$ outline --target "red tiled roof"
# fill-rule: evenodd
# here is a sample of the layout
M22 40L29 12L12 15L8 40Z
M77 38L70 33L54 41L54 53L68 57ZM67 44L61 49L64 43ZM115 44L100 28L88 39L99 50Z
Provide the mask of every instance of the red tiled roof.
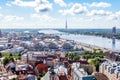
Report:
M47 65L42 63L43 64L38 64L36 67L36 68L39 72L40 73L44 72L43 71L47 72L48 70L48 66Z
M64 76L59 76L59 80L69 80L67 76L66 75Z
M69 63L80 62L82 64L90 64L86 61L78 60L76 61L72 60L68 60Z
M99 80L109 80L107 76L102 73L96 73L94 74L96 79Z

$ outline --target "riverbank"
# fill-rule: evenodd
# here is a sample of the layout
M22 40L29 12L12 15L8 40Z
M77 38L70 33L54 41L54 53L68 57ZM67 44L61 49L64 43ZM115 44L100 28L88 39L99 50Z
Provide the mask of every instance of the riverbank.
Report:
M109 39L115 38L116 39L120 39L120 32L119 34L120 30L120 29L117 29L117 34L115 35L112 34L112 29L70 29L66 30L59 30L57 31L64 32L70 34L80 35L78 34L83 35L94 36L98 36L106 38L111 38Z
M107 51L116 52L120 52L120 51L116 50L109 49L101 47L94 45L92 45L80 42L75 41L75 43L79 48L83 48L85 50L89 51L93 51L95 49L99 49L103 51L104 52L109 52Z

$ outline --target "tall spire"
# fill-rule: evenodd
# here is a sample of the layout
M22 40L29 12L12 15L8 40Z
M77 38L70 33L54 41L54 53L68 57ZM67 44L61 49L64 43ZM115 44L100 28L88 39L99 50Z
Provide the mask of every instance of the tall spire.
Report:
M67 31L68 26L67 25L67 18L66 20L65 28Z

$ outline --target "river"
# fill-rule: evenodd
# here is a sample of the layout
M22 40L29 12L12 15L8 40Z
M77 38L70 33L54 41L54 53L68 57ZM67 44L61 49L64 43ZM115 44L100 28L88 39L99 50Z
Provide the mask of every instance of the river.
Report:
M68 34L61 32L57 30L40 30L40 32L47 34L56 34L60 36L60 37L65 39L72 40L79 42L88 44L93 45L100 47L109 49L113 50L117 50L120 51L120 40L115 39L111 39L97 36L82 35L78 34L77 35L73 34Z
M65 39L72 40L79 42L85 43L88 44L97 46L109 49L114 50L118 50L119 52L120 48L120 40L114 39L105 38L97 36L81 35L79 34L76 35L72 34L64 34L60 35L60 37Z

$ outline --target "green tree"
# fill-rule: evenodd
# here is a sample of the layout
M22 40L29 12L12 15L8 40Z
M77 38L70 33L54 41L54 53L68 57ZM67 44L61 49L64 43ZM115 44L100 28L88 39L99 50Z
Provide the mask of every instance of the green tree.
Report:
M2 57L2 53L0 51L0 59Z
M21 57L21 54L20 53L17 55Z
M92 59L90 62L90 64L95 66L96 67L96 71L99 71L99 66L101 62L100 62L99 58L94 58L96 59Z
M80 56L77 54L76 53L73 57L73 60L79 60Z
M14 55L11 53L10 52L9 57L12 57Z
M18 59L21 60L21 54L19 52Z
M43 70L41 74L42 76L42 77L47 73Z
M9 60L10 61L14 62L14 58L12 57L10 57Z
M9 64L9 58L7 57L6 56L3 60L3 63L5 66L8 62Z
M41 80L41 77L39 76L38 75L37 80Z
M19 80L17 78L13 78L12 80Z

